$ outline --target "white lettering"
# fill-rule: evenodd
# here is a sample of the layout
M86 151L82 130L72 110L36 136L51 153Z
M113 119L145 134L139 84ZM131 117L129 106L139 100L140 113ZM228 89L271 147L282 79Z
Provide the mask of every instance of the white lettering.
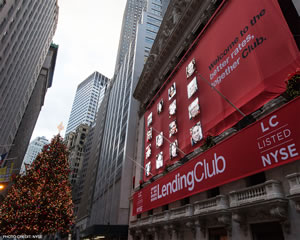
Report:
M186 188L187 187L186 182L186 175L184 175L180 177L181 182L181 186L182 188ZM182 180L184 179L184 181L185 179L184 184L183 186Z
M272 121L273 119L277 118L277 115L275 115L271 117L269 121L269 125L272 127L274 127L278 125L279 123L277 120L274 124Z
M209 162L205 160L196 162L193 169L185 174L182 175L178 172L173 179L161 186L161 190L159 184L151 188L151 203L157 200L177 192L186 188L190 191L193 191L195 187L195 182L199 183L209 178L213 178L215 176L224 172L226 168L226 162L224 156L218 156L214 152L214 158ZM211 166L211 172L210 169L210 164Z
M162 198L162 194L161 196L159 192L160 191L160 187L158 183L157 188L158 199Z
M189 187L188 190L191 191L194 189L194 173L195 172L192 171L188 172L187 177L187 182Z
M178 185L177 178L177 174L175 178L172 182L172 186L173 192L177 192L178 190Z
M270 135L270 137L267 133L268 136L262 139L257 142L258 146L258 149L261 150L265 148L274 144L276 144L282 141L291 136L291 130L289 129L285 129L282 131L280 131L274 134L275 135ZM263 124L262 126L264 127Z
M277 115L272 115L274 116L270 117L269 122L269 126L272 127L276 127L279 123L278 121L274 122L273 120L277 118ZM263 122L260 123L261 125L262 132L265 132L269 130L270 129L269 127L265 127Z
M288 146L288 149L291 157L295 157L299 155L299 153L298 153L296 148L295 145L296 144L292 144Z
M268 153L266 157L265 156L261 156L262 162L264 167L266 167L266 163L269 165L273 164L271 162L271 160Z
M273 152L272 154L272 151L270 154L274 159L277 164L278 160L277 157L278 151L277 149L274 154Z
M206 165L206 159L204 159L204 171L205 179L207 179Z
M223 173L225 170L226 166L226 162L224 157L222 156L217 157L216 153L215 152L214 156L216 168L216 174ZM219 169L219 166L218 161L221 160L222 162L223 168L221 169Z
M214 162L216 161L212 161L212 168L213 170L211 174L209 171L209 165L207 162L207 173L209 178L213 177L215 174L215 169Z
M170 194L173 192L172 191L172 183L170 182L168 183L167 184L167 194L171 193Z
M290 129L285 129L283 132L284 137L287 138L291 135L291 133Z
M282 156L281 159L284 160L288 159L289 154L287 153L285 148L281 148L279 151L280 155Z
M203 172L202 173L200 178L198 178L196 172L197 174L197 166L200 165L203 167L203 163L201 162L197 162L194 168L195 178L196 182L201 182L202 181L204 177Z
M266 155L262 155L261 158L263 166L266 167L267 165L271 165L274 163L278 163L280 159L281 160L287 160L288 158L292 158L298 156L299 154L295 146L295 144L291 144L286 147L283 147L267 154Z
M265 128L263 122L261 122L261 126L262 132L265 132L269 130L269 128Z
M167 188L166 185L163 185L162 188L162 195L164 198L167 194L166 192Z

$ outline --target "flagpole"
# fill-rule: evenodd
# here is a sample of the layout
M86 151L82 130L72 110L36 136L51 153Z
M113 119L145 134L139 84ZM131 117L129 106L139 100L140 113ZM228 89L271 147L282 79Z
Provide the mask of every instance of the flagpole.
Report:
M146 172L147 172L146 168L145 168L140 164L136 161L127 155L126 156L126 157L138 165ZM152 177L154 177L154 175L150 172L149 172Z
M196 71L196 72L201 79L203 80L215 91L226 101L234 108L244 117L246 117L246 114L245 114L238 108L226 97L219 91L209 82L208 82L206 78L204 78L201 74Z

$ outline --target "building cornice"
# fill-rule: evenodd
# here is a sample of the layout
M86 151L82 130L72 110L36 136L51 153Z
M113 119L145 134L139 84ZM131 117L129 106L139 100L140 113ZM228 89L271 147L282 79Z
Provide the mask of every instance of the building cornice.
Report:
M147 106L173 70L189 47L193 42L199 33L199 29L203 28L215 10L217 6L221 1L217 0L205 0L201 1L197 0L172 0L169 5L148 58L138 82L133 95L140 103L140 107L139 114L142 115L146 110Z

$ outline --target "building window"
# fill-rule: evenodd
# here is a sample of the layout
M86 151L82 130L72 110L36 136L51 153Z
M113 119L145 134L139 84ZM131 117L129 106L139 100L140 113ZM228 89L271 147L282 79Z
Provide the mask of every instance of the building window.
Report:
M145 39L147 43L153 43L154 41L155 40L148 37L145 38Z
M165 211L169 210L169 205L167 204L162 206L162 210Z
M184 205L190 204L190 198L188 197L185 198L180 200L181 206L186 206Z
M147 19L148 22L160 25L161 22L162 21L158 19L150 16L148 16Z
M262 173L258 173L250 176L246 178L246 183L247 187L253 186L259 184L264 183L266 181L266 177L264 172L260 172Z
M212 240L225 240L230 239L227 236L227 230L224 228L213 228L209 229L209 238L207 239Z
M251 229L253 240L284 240L284 237L281 226L279 222L267 222L269 223L265 223L251 224Z
M151 9L150 12L156 15L161 16L162 15L161 11L155 10L156 9Z
M152 6L153 11L154 10L156 10L161 11L162 9L162 7L158 5L154 4Z
M211 189L207 191L207 198L212 198L217 196L221 194L220 193L219 187L217 187L212 189Z
M147 23L147 27L152 30L157 32L159 28L159 27L153 24L149 23Z

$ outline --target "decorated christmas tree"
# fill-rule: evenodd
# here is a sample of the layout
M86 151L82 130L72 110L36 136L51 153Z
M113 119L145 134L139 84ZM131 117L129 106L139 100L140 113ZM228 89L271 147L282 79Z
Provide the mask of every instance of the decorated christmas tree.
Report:
M43 150L34 161L30 169L27 171L25 176L19 176L15 177L14 182L4 201L0 204L0 234L20 235L24 234L28 235L43 234L50 235L58 232L64 234L69 232L74 221L73 212L73 206L71 194L71 186L69 180L69 165L67 157L67 150L59 134L54 137L49 145L44 146Z

